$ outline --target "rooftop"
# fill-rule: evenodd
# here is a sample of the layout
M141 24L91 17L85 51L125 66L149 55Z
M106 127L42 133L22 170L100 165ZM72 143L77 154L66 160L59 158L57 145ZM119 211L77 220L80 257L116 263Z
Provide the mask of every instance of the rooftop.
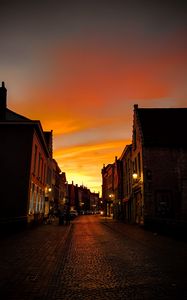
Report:
M143 136L144 145L155 146L187 146L187 136L186 132L187 126L187 108L137 108L138 118L140 122Z

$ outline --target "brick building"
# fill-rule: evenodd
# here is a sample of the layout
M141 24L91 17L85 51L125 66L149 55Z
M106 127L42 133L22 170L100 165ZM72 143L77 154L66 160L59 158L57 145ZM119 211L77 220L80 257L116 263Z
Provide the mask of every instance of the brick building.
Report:
M114 193L114 164L108 164L107 166L103 165L103 169L101 170L102 176L102 194L103 204L105 211L105 215L107 216L111 216L113 215L113 211Z
M132 195L132 159L131 154L132 156L132 146L131 144L126 146L119 159L120 159L121 163L121 174L122 180L121 178L122 186L122 207L123 219L128 222L132 222L133 223L135 219L133 213L134 209L134 205Z
M113 201L113 214L115 219L122 219L123 213L122 207L123 181L122 165L122 161L119 159L118 159L116 155L115 160L113 167L114 171L113 172L113 188L114 192Z
M134 105L133 131L132 144L126 146L119 159L116 159L114 163L103 167L102 172L102 197L106 209L105 214L108 215L110 210L109 207L114 204L114 218L118 218L116 208L121 209L123 220L129 222L156 228L170 230L171 228L175 231L179 232L181 228L187 228L187 140L185 135L185 131L187 115L187 108L139 108L138 105ZM121 207L118 205L122 200Z
M99 193L91 192L90 193L90 210L94 213L98 212L99 208Z
M136 176L133 182L132 190L135 203L135 218L137 223L150 226L175 228L185 227L187 222L187 141L184 130L186 126L187 112L187 108L162 108L158 109L140 108L135 104L134 109L133 136L132 147L132 161L133 171Z
M14 112L7 108L7 91L3 82L0 88L0 139L1 143L0 152L0 199L0 222L1 228L15 227L34 222L40 222L43 218L45 210L46 180L48 165L51 155L40 121L36 120L31 120Z

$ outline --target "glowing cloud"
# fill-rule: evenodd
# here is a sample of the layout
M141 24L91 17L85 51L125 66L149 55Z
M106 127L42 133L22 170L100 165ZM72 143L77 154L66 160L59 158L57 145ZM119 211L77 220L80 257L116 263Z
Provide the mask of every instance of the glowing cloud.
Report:
M68 180L79 184L83 183L96 190L101 190L101 169L103 164L112 163L116 155L120 155L126 144L131 141L132 127L133 106L136 102L141 107L174 107L187 106L187 90L186 86L187 74L187 49L186 14L180 4L167 6L164 1L154 1L144 5L138 1L107 1L107 6L101 0L98 7L97 1L56 1L56 6L50 1L27 5L22 1L8 2L0 12L3 31L1 37L3 41L0 51L1 78L7 85L9 98L8 103L9 108L32 119L40 119L44 130L53 130L54 136L54 155L62 170L66 172Z

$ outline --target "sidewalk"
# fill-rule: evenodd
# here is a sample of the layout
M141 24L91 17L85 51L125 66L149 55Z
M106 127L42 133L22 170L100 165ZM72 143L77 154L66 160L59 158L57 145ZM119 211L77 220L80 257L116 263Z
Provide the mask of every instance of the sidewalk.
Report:
M112 219L114 218L108 217L100 217L102 223L112 229L126 237L128 239L132 239L138 241L142 244L143 244L147 247L149 247L150 243L155 246L158 247L163 250L167 242L167 244L168 248L173 246L173 245L177 246L182 249L187 252L187 244L185 239L179 239L175 237L169 236L155 232L153 232L144 228L145 227L135 224L130 224L117 220Z
M118 260L118 255L110 261L112 248L115 241L118 241L114 248L119 254L121 245L125 246L125 250L129 253L130 249L134 256L142 251L144 255L150 255L160 263L160 257L169 258L166 264L167 270L170 270L172 259L179 259L175 265L186 274L186 268L180 268L186 263L187 244L166 237L160 236L145 230L136 225L125 224L110 218L105 218L98 216L84 216L79 219L78 218L69 225L58 225L58 218L51 225L41 225L33 229L26 230L12 235L1 240L0 255L0 299L7 300L46 300L75 299L75 295L72 293L77 292L80 297L76 299L95 299L93 293L92 297L82 296L82 292L89 296L90 291L85 289L72 291L71 282L73 278L81 278L81 284L86 285L85 277L83 275L90 271L89 266L93 264L97 267L102 267L102 272L96 275L103 276L103 270L106 270L106 265L110 262L115 267ZM97 278L94 277L91 281L96 280L96 291L101 295L107 293L107 281L104 281L104 289L97 290L98 287ZM103 243L103 238L100 233L106 233L107 243ZM81 264L81 259L85 259L87 254L87 259L88 265ZM99 250L93 256L94 250L94 240ZM103 255L110 254L107 261ZM108 297L98 299L116 299ZM89 226L88 232L83 230ZM106 247L110 246L107 253ZM62 278L65 282L62 286ZM82 274L83 268L86 268ZM138 268L136 268L135 273L137 272ZM64 271L66 265L66 273ZM93 276L91 272L89 276ZM110 290L111 294L114 290ZM56 293L60 296L56 297ZM126 251L123 251L124 256ZM100 276L98 282L100 283Z
M43 300L48 287L50 275L53 273L59 263L59 259L63 256L65 244L68 236L71 229L71 225L58 225L58 221L57 219L51 224L47 225L43 224L37 227L31 229L27 229L21 232L13 233L12 235L1 238L0 257L0 299L20 300L21 299L34 300L32 299ZM23 289L19 287L23 286Z

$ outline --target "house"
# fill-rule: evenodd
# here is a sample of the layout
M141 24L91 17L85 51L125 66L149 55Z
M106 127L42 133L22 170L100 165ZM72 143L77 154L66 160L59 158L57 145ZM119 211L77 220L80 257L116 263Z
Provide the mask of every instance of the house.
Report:
M90 194L90 190L86 187L82 185L80 186L79 186L77 191L78 193L77 192L78 202L78 207L75 209L77 209L79 213L83 214L88 213L86 212L90 210L90 205L91 199Z
M70 210L74 210L75 208L75 196L76 198L75 187L73 180L71 184L68 184L68 192L69 198L68 202L69 208Z
M91 209L90 204L90 190L86 187L82 185L79 188L79 189L78 195L80 196L79 203L81 204L82 201L82 208L81 206L79 207L83 209L85 213L88 213L90 210Z
M59 208L61 211L65 209L64 208L67 202L67 183L66 176L65 172L61 172L60 174L59 191Z
M44 218L47 219L49 215L49 213L53 208L54 204L54 200L52 187L53 175L53 132L52 130L50 131L44 131L44 134L48 150L49 150L49 155L47 167L46 181L45 194L45 205Z
M101 169L102 179L102 193L103 205L105 209L105 215L108 216L113 216L113 212L114 194L114 164L108 164L106 167L104 163L102 170Z
M51 208L53 212L57 215L59 206L60 191L61 171L60 167L58 165L57 161L54 159L52 159L52 189L51 194L52 192L52 197Z
M98 193L94 192L90 192L90 208L92 212L93 213L97 213L99 209L99 191Z
M115 156L115 161L113 165L114 170L113 175L113 188L114 192L113 201L113 215L114 219L121 219L123 218L122 201L122 191L123 185L122 178L123 180L122 173L122 161L116 157Z
M122 187L122 209L123 219L125 222L134 223L135 218L133 214L134 210L134 205L132 197L132 160L131 156L132 152L132 145L130 144L131 145L126 145L119 159L120 159L121 163L121 177Z
M132 148L132 159L133 177L132 190L133 200L135 204L135 219L136 223L158 228L187 228L187 141L185 129L186 128L187 108L139 108L138 105L134 105L133 135Z
M50 150L47 144L44 133L40 121L36 120L31 120L14 112L7 108L7 92L4 82L0 88L0 138L1 142L0 153L0 191L0 227L5 229L19 227L32 223L38 223L42 221L44 215L45 209L46 181L48 162L50 159Z

